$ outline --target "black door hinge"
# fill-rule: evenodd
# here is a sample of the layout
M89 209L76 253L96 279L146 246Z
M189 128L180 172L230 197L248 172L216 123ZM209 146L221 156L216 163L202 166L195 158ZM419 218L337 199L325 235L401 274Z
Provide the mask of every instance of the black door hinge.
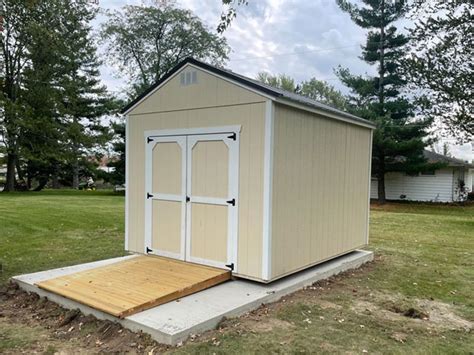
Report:
M147 137L147 143L149 143L153 141L154 139L150 137Z
M153 251L151 248L147 247L146 249L146 253L149 253Z
M234 269L234 263L230 263L232 264L227 264L225 265L226 267L231 269L232 272Z
M235 141L236 139L236 133L234 133L231 135L227 137Z
M230 200L226 201L227 203L233 205L231 206L235 206L235 199Z
M153 195L149 193L147 193L147 199L149 199L153 197Z

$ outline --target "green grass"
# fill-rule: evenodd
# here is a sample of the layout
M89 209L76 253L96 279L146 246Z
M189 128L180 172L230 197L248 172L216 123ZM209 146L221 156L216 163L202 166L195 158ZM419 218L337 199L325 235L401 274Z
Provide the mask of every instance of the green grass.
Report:
M371 215L370 248L376 253L376 262L357 271L350 272L334 280L300 292L253 315L226 321L221 330L212 332L171 351L182 353L362 353L401 353L440 354L473 353L474 347L474 334L463 329L462 325L474 322L474 206L451 206L408 204L389 204L382 207L373 205ZM124 198L107 192L46 191L39 193L0 194L0 256L4 271L0 279L4 282L13 275L122 255L123 249ZM0 325L0 350L27 348L32 341L31 331L17 324L8 325L4 320ZM412 308L427 312L430 320L413 319L400 314ZM51 345L59 351L58 344Z
M0 260L3 270L0 276L0 283L6 282L11 276L63 266L86 262L123 255L124 251L124 197L108 191L83 191L62 190L54 191L19 193L0 193Z

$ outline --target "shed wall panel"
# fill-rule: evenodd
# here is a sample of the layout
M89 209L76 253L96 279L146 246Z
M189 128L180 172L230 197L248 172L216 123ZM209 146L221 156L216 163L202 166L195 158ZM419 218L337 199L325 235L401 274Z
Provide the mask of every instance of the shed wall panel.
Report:
M447 202L453 201L453 189L454 187L453 168L438 169L433 176L410 176L403 173L393 172L385 174L385 188L386 198L390 200L401 200L401 195L405 195L405 200L422 201ZM378 199L378 185L377 180L371 180L371 198Z
M238 105L164 112L147 112L151 110L158 111L162 109L160 105L162 101L158 100L155 105L146 107L147 114L136 114L138 109L143 109L140 104L129 117L129 179L128 183L129 199L129 251L142 253L144 249L144 197L146 193L145 188L145 143L144 132L148 130L174 129L198 127L210 127L236 125L242 125L240 140L239 203L239 218L238 274L254 278L261 279L262 261L263 183L264 121L265 102ZM212 88L209 93L215 93L216 88ZM160 90L156 94L158 98Z
M367 241L368 200L370 172L370 144L371 130L280 105L275 105L272 208L272 241L271 276L275 278L365 245Z

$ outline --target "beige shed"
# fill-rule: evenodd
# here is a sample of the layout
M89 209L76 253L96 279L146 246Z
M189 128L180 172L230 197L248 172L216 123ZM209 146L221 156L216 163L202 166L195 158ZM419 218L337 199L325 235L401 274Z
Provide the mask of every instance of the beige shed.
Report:
M235 276L263 282L268 282L365 246L368 242L372 123L302 96L271 87L233 72L189 58L180 63L168 74L122 110L126 117L126 233L125 248L132 252L153 254L231 270Z

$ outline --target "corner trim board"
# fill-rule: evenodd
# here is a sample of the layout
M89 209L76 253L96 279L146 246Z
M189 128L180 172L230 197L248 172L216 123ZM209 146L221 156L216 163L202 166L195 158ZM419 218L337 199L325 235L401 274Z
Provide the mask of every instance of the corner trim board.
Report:
M273 168L274 129L274 105L272 100L267 100L265 108L265 122L264 145L264 164L263 209L263 236L262 259L262 279L268 281L271 279L272 247L271 239L272 233L272 218Z
M372 156L373 132L371 130L370 135L369 147L369 151L368 176L368 202L367 213L366 234L366 244L368 245L369 241L370 211L371 190L371 176Z
M129 189L130 191L129 184L130 180L129 179L129 172L130 168L129 159L129 119L128 114L125 118L125 222L124 226L125 230L125 239L124 246L126 251L129 251L129 194Z

